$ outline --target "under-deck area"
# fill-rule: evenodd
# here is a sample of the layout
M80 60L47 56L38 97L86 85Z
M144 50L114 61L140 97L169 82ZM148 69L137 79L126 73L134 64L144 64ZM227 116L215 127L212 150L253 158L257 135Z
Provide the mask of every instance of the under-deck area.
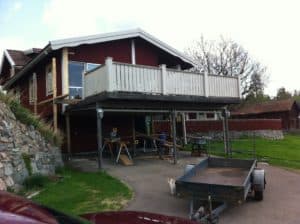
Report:
M213 99L209 98L205 99L196 96L192 97L183 96L183 98L172 96L171 97L151 96L155 98L148 99L147 95L139 94L137 95L133 94L115 93L112 95L108 93L93 96L85 99L77 104L69 106L65 112L67 140L68 144L65 153L70 157L77 154L98 154L99 168L102 168L102 159L109 157L114 158L115 163L118 163L121 155L124 154L130 160L135 157L149 155L162 159L167 157L172 159L175 165L178 159L178 151L183 149L183 143L186 143L185 129L185 113L192 112L198 112L203 110L224 113L227 104L239 102L238 98L223 98ZM170 133L155 133L152 126L153 116L158 116L158 115L170 121Z

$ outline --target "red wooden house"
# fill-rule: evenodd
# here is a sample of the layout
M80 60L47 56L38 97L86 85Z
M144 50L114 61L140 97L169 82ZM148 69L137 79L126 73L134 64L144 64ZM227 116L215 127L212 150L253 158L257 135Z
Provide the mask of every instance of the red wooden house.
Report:
M70 120L71 132L67 135L69 144L68 153L95 151L103 137L107 136L112 127L118 127L120 136L131 136L133 130L145 131L145 116L155 113L171 113L206 110L222 110L226 105L239 102L240 96L239 79L235 77L218 76L211 74L203 74L187 71L194 66L193 61L175 49L142 30L136 29L126 31L51 41L42 49L31 49L26 51L6 50L0 67L0 84L6 90L13 91L20 96L21 103L25 106L49 121L58 120L58 125L61 129L65 130L65 115L67 115L67 124ZM58 116L54 112L53 101L57 106ZM96 111L98 111L98 132L97 129L97 120Z

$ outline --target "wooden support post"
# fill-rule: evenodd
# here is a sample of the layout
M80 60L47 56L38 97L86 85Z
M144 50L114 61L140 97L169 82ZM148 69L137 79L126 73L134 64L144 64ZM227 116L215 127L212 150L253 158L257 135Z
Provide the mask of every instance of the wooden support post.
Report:
M228 113L226 107L223 111L223 124L224 140L224 149L225 153L227 156L227 157L231 154L229 144L229 132L228 117Z
M182 125L183 135L184 145L188 144L187 143L186 130L186 126L185 113L183 113L185 112L181 113L182 119Z
M67 143L68 157L70 160L71 156L71 138L70 123L70 117L69 113L67 113L65 114L66 124L66 131Z
M37 115L37 80L36 73L34 73L33 78L33 83L34 97L33 95L34 99L34 115Z
M53 97L53 126L55 134L57 132L58 124L58 112L57 105L54 101L57 96L57 80L56 63L56 58L53 57L52 60L52 79Z
M132 115L132 133L133 147L133 155L135 155L136 151L136 137L135 122L135 117L136 116Z
M160 64L161 72L161 79L162 87L161 92L164 96L167 92L166 89L166 77L167 73L166 66L167 65L163 64L161 66Z
M34 115L38 116L37 115L37 100L35 98L34 103Z
M174 164L177 164L177 154L176 139L176 112L174 109L171 113L172 126L173 144L173 154Z
M102 125L103 111L100 107L99 103L96 103L96 107L97 125L97 143L98 161L98 168L101 169L103 168L102 163L102 147L103 143L102 132Z

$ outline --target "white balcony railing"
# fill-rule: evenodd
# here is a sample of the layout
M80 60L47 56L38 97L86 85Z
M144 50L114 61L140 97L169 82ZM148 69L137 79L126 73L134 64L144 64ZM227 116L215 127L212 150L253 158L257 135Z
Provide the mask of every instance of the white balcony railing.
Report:
M171 69L166 69L166 65L162 65L159 67L155 67L114 62L113 63L112 58L107 58L105 64L89 72L84 75L84 97L86 97L103 92L113 92L117 91L124 92L131 92L160 95L181 95L194 96L217 97L229 97L240 98L240 84L239 78L233 77L210 75L203 74Z

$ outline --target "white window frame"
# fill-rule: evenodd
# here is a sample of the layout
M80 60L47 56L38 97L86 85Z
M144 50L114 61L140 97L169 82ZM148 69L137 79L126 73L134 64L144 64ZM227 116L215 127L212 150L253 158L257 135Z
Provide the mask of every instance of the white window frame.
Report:
M194 112L196 113L196 118L194 119L190 119L189 115L187 112L186 120L195 121L205 121L209 120L209 121L213 120L217 120L218 116L217 118L217 113L214 111L210 112L196 112L198 113ZM210 118L207 117L207 114L211 114L209 113L214 114L214 117ZM203 115L200 115L201 114Z
M85 62L84 69L84 73L85 73L96 68L97 67L101 66L101 64L95 63L91 63L87 62L86 64ZM96 65L96 67L92 69L88 70L88 66L90 65Z
M29 104L34 104L37 100L37 86L36 77L36 73L33 73L31 77L29 79L29 89L28 87L29 93Z
M205 120L217 120L217 113L215 112L211 112L209 113L205 113L205 118L206 116ZM207 117L208 114L213 114L214 116L210 118Z
M45 71L46 87L46 96L52 95L53 93L53 77L52 66L50 63L48 66L47 64Z
M198 112L197 114L195 111L196 117L195 119L190 118L189 113L186 113L186 120L194 121L197 120L198 116Z

